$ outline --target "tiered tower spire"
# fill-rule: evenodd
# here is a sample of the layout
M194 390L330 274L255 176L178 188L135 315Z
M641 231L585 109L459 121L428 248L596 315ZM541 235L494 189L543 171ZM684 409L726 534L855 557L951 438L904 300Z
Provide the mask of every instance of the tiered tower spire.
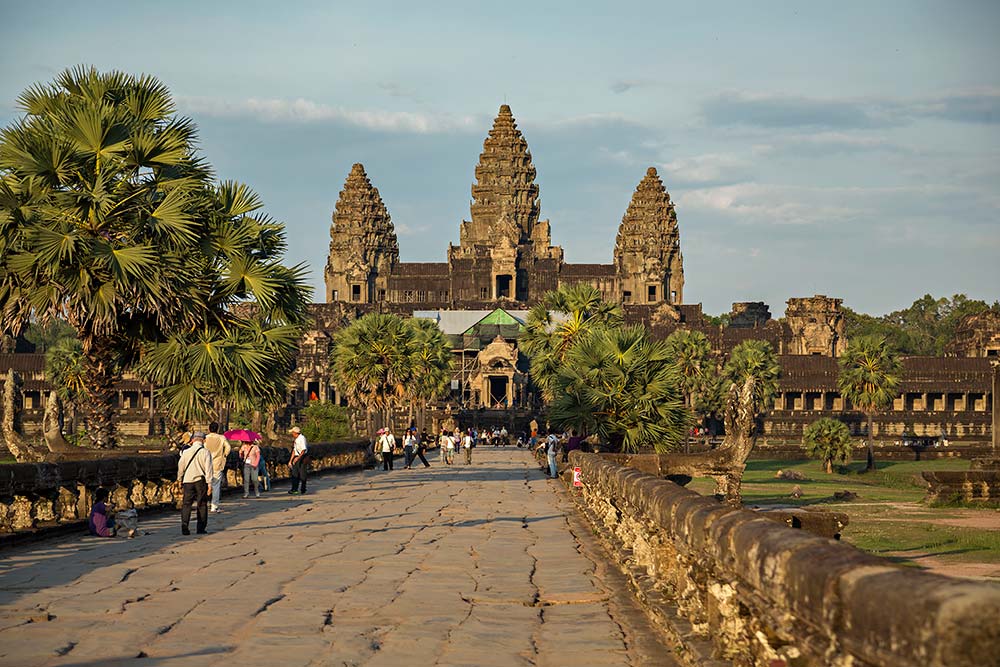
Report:
M328 301L347 301L370 303L376 300L378 290L384 290L386 281L399 260L398 242L390 216L377 189L371 183L362 164L356 163L352 168L341 191L332 217L330 251L325 272Z
M619 228L614 253L614 262L623 301L634 303L681 303L683 298L683 262L680 246L678 226L674 206L655 168L650 167L636 189Z
M517 237L508 239L515 245L530 243L547 249L551 242L548 221L539 221L540 206L538 185L534 182L536 173L526 141L517 126L509 106L504 104L500 108L492 128L484 142L479 162L475 170L476 183L472 184L471 221L463 222L460 232L460 244L471 251L475 245L492 246L512 233L509 225L499 223L513 221Z

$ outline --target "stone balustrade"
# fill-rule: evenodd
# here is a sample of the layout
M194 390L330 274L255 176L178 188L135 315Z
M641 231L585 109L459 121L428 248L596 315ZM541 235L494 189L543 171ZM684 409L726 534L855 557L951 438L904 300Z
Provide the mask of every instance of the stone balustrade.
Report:
M571 464L581 467L583 486L577 502L613 551L620 567L630 578L647 610L687 664L766 665L770 667L811 667L815 666L960 667L995 664L1000 651L1000 585L941 576L896 566L845 544L788 528L744 509L735 509L664 480L588 453L572 452Z
M118 509L133 507L140 509L162 506L179 506L182 495L181 484L176 481L178 453L156 455L140 455L101 459L50 463L0 465L0 534L45 528L87 520L94 492L99 487L109 488L111 503ZM353 441L310 445L311 468L314 472L360 468L369 461L368 442ZM261 447L271 480L288 479L290 450L278 447ZM228 487L242 486L242 470L236 450L229 455L226 471Z

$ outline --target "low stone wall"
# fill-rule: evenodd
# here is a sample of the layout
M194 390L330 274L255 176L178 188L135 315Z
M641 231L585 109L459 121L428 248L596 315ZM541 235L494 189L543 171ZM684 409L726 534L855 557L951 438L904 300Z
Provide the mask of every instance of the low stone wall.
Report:
M160 455L130 456L92 460L51 463L0 465L0 534L41 529L88 520L94 490L102 486L110 490L112 503L118 509L133 507L140 509L161 506L179 506L182 495L181 485L176 480L179 454L172 453ZM310 445L311 469L316 472L358 468L371 463L367 441ZM290 450L278 447L261 447L271 480L288 479ZM226 474L229 487L242 486L242 472L238 454L234 449L227 462Z
M869 666L906 667L962 667L995 664L1000 651L1000 585L945 577L899 567L844 544L791 529L746 510L734 509L665 480L580 452L570 454L572 465L581 467L583 486L577 501L611 547L650 614L688 664L765 665L769 667Z
M920 474L928 485L926 500L932 503L940 503L961 502L971 504L1000 504L1000 470L992 469L980 469L964 471L925 471Z

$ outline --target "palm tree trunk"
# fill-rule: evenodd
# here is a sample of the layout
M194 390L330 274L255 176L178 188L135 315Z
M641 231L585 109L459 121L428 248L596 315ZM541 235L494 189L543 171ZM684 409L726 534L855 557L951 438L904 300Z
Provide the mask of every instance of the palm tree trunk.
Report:
M88 382L88 390L81 399L87 425L87 434L93 447L100 448L113 448L116 444L116 428L114 420L116 394L114 385L116 380L115 365L116 352L112 341L92 335L80 337L83 347L82 363Z
M874 459L873 436L873 413L867 413L868 421L867 455L866 467L866 471L874 471L876 468Z
M832 474L832 459L827 458L825 462L825 470L826 474Z

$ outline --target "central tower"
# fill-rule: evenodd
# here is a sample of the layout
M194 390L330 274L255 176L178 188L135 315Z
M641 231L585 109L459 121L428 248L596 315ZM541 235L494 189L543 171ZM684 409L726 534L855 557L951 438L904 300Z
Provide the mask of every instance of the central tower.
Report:
M456 281L459 300L504 299L525 301L554 287L563 254L561 247L552 247L549 220L540 220L539 188L535 181L536 173L526 141L517 127L509 106L503 104L485 141L475 173L476 180L471 189L470 220L461 222L460 245L449 247L449 261L453 275L464 274L468 279ZM545 274L551 274L551 280L545 279Z

